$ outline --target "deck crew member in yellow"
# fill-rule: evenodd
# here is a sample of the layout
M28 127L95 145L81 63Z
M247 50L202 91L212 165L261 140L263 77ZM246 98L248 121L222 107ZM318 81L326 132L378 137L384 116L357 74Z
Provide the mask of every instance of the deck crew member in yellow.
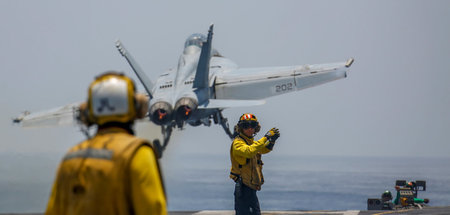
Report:
M144 117L148 109L148 98L144 95L135 93L135 85L131 79L117 72L108 72L96 78L89 88L88 101L80 106L79 119L88 126L97 125L98 129L94 137L83 142L70 149L61 162L52 190L45 214L50 215L89 215L108 214L127 215L134 214L138 215L145 214L167 214L165 194L158 161L158 153L150 142L133 136L132 126L135 119Z
M266 135L257 141L254 140L254 135L259 132L261 127L256 117L253 114L247 113L241 116L236 127L238 134L233 141L230 151L231 168L230 177L232 179L236 182L234 195L235 197L235 207L236 215L261 214L259 202L255 191L261 190L261 186L264 182L262 171L262 167L263 163L261 159L261 154L269 153L273 148L275 141L280 135L278 129L273 128L266 133Z

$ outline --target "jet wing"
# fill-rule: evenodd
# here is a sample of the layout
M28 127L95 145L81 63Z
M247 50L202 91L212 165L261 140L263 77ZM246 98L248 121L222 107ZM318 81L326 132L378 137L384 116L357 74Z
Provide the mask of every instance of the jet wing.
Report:
M296 66L261 68L241 68L217 74L215 82L215 93L216 99L253 100L266 98L300 90L315 86L346 77L346 72L353 62L352 58L346 62L326 64L304 65Z
M56 108L50 110L33 113L26 112L22 115L12 120L16 123L21 123L23 127L49 127L65 125L71 125L75 124L75 115L81 102L75 103Z

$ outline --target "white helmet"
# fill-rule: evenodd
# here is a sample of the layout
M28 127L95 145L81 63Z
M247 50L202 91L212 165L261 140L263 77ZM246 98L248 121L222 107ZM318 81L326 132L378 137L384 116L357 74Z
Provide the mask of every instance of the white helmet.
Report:
M109 122L117 122L126 123L134 121L137 118L143 118L147 112L148 106L148 98L144 95L139 95L135 93L135 86L132 80L126 76L120 73L112 71L109 71L99 76L90 84L88 92L87 110L84 111L87 112L87 124L93 124L102 125Z

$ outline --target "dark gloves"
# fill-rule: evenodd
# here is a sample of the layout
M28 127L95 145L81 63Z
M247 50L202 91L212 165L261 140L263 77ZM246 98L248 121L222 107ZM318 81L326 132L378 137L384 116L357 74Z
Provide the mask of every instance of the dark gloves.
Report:
M274 143L280 136L279 129L275 128L273 128L269 130L265 135L266 138L272 143Z

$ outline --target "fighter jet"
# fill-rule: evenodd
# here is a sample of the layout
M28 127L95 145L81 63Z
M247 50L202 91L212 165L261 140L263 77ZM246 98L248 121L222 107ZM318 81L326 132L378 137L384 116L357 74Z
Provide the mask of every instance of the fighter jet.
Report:
M150 80L121 42L117 40L116 45L121 55L125 58L139 79L150 99L148 114L149 120L155 124L161 126L163 137L163 149L167 146L173 129L176 128L181 129L188 124L192 126L211 125L211 120L216 124L220 124L229 137L233 139L233 134L222 112L225 108L260 105L264 104L266 98L296 91L346 77L346 72L353 62L352 58L346 61L337 63L261 68L240 68L234 62L220 54L217 50L212 48L213 30L214 25L210 25L207 36L198 33L190 35L185 42L184 49L178 61L178 66L165 72L159 76L155 82ZM60 124L67 121L68 114L76 118L78 104L74 104L41 114L32 114L22 115L14 119L15 122L22 122L23 126L34 126L42 124L48 118L55 124ZM63 121L57 120L64 117Z

